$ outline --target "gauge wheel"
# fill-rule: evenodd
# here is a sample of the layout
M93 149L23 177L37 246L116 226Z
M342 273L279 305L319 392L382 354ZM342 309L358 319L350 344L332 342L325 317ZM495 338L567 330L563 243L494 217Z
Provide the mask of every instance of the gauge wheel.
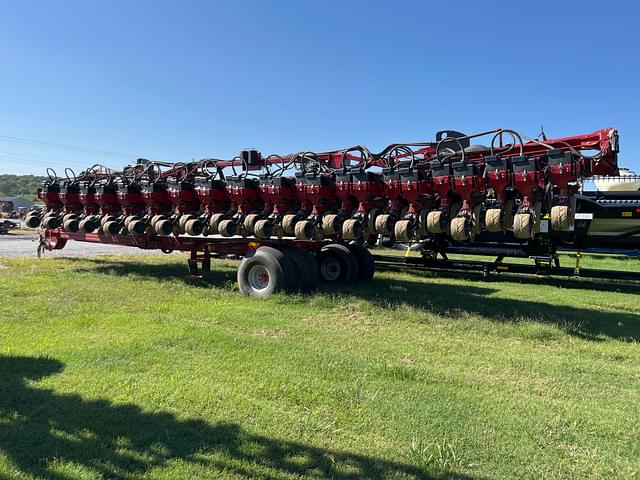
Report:
M568 206L555 206L551 208L550 217L550 221L552 230L560 232L564 232L568 231L571 225L570 216L570 210Z
M312 238L313 234L313 226L312 222L307 220L296 222L295 227L295 237L299 240L308 240Z
M273 230L273 226L271 221L266 219L262 219L256 221L254 225L254 233L257 238L264 239L268 239L271 237Z
M470 239L470 230L469 219L466 217L457 217L452 219L450 227L451 236L455 241L462 242L466 241Z
M487 231L496 233L503 231L503 223L505 212L503 209L495 208L491 208L486 211L485 218L485 224Z
M514 223L513 228L514 232L514 236L519 239L532 239L533 226L532 215L529 213L519 213L514 216Z
M445 232L442 223L443 216L443 212L439 210L435 210L437 211L432 211L428 213L427 218L427 229L429 233L436 234L440 234Z
M283 216L281 224L282 224L282 229L285 235L290 236L295 236L295 227L297 216L293 214L287 214Z

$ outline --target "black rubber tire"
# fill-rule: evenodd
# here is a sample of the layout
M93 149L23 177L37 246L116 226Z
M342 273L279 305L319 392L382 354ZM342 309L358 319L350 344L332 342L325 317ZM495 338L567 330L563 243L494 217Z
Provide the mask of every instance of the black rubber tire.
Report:
M41 221L40 217L37 215L30 215L32 216L27 216L25 220L25 223L28 228L36 228L40 225Z
M360 281L368 282L373 278L375 271L375 262L373 256L367 248L355 242L351 242L348 247L351 251L357 260L358 264L358 276Z
M358 281L359 277L359 265L357 259L353 253L346 245L335 243L327 245L327 246L323 248L328 248L343 251L348 257L351 266L350 275L348 281L353 282Z
M185 222L184 227L185 233L192 236L197 236L202 234L204 227L204 225L202 221L196 218L194 218Z
M155 222L154 229L156 234L165 236L170 235L173 231L173 225L170 220L166 219L160 219Z
M352 253L346 253L343 249L330 248L334 244L323 247L322 249L316 258L319 266L320 277L320 281L330 283L334 282L338 283L342 283L350 281L352 273ZM336 260L339 265L340 270L337 278L333 279L328 278L323 272L323 262L329 258Z
M300 282L299 286L301 291L309 291L315 288L319 281L319 270L318 265L313 255L304 249L296 247L290 247L285 250L284 253L289 256L294 265L298 270L300 277Z
M145 234L146 225L144 221L140 219L134 218L128 222L127 226L127 230L131 235L138 236Z
M69 218L64 222L63 227L63 228L66 232L73 233L78 232L79 228L79 221L75 218Z
M252 256L244 258L241 263L238 269L237 276L238 285L240 290L243 294L257 298L266 298L279 291L285 289L285 276L280 259L270 251L263 251ZM269 281L267 286L261 289L257 289L250 283L250 277L252 269L257 266L261 266L265 269L269 276Z
M284 288L289 291L294 291L299 287L300 277L298 270L289 256L285 255L284 252L272 247L262 246L256 250L256 255L268 254L278 259L284 274Z

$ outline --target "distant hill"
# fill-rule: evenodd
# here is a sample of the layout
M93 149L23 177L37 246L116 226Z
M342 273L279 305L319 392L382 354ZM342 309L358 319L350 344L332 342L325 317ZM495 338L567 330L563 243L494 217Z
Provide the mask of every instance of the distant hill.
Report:
M5 196L11 196L22 197L32 201L36 200L36 193L37 189L46 177L30 175L10 175L4 174L0 176L0 191Z

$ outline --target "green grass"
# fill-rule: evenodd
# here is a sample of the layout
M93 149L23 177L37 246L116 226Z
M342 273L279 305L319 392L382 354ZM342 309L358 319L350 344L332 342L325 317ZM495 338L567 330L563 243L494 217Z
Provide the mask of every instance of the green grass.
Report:
M640 472L640 306L637 288L524 278L493 277L486 282L472 277L380 272L370 284L339 288L324 286L315 295L279 295L265 301L245 299L235 291L235 262L217 262L210 282L186 282L183 255L148 257L102 257L92 260L50 259L0 259L0 478L78 478L345 479L368 478L638 478ZM584 260L608 268L639 268L640 261Z

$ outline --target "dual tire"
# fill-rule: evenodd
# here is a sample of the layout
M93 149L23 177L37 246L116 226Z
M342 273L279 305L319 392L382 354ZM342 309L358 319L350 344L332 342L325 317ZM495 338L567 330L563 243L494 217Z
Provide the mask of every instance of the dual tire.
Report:
M367 249L357 244L331 244L324 247L316 256L303 248L291 247L282 250L265 246L258 248L252 256L243 259L238 269L237 278L240 291L246 295L258 298L265 298L279 291L309 291L316 287L319 282L345 282L368 281L372 279L375 271L375 265L372 256Z
M296 247L290 247L284 250L264 246L258 248L254 255L243 259L238 270L237 278L240 291L246 295L258 298L265 298L279 291L293 291L297 290L306 291L313 289L319 281L319 274L318 265L313 255L307 251Z

